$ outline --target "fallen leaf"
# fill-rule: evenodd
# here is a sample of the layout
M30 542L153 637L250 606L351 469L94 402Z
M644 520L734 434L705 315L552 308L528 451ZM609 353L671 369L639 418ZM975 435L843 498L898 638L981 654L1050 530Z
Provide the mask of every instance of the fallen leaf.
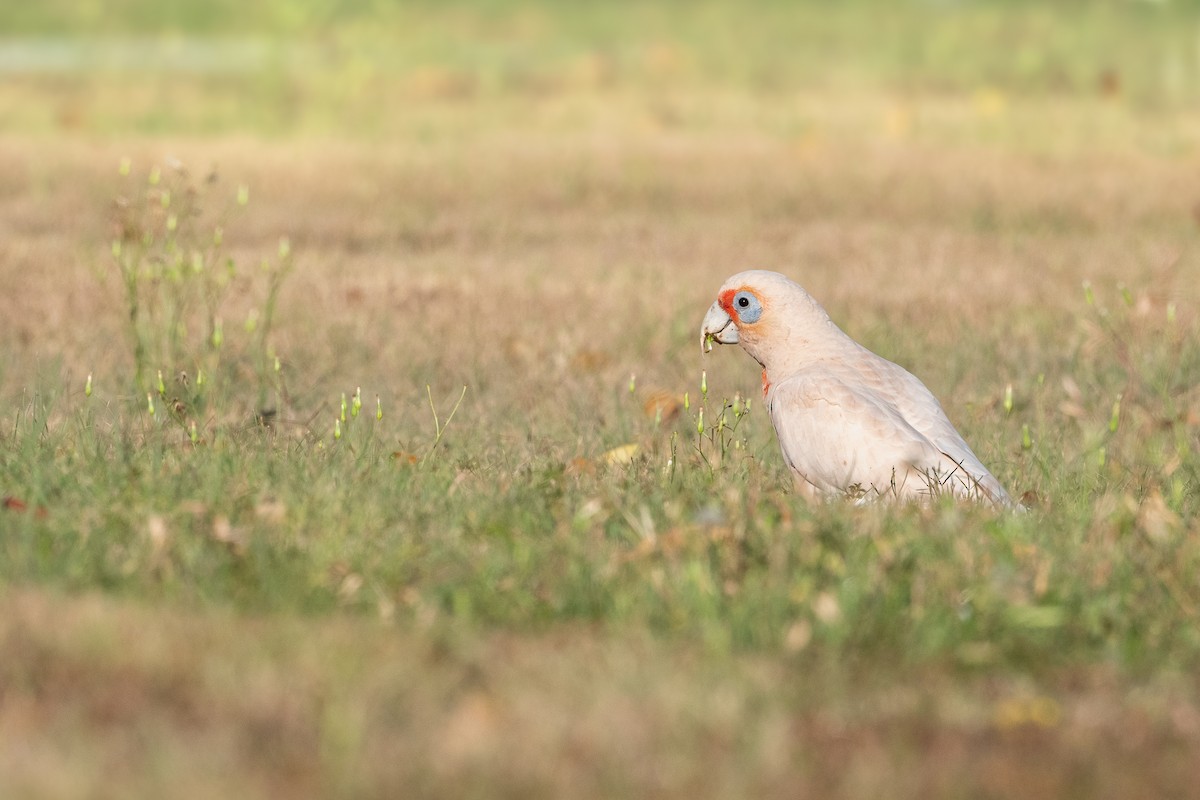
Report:
M1069 401L1063 401L1059 407L1059 411L1064 415L1076 419L1081 419L1087 416L1087 411L1079 404Z
M678 417L682 409L681 399L675 394L662 390L652 390L646 394L643 403L643 411L648 418L657 419L664 423L670 423Z
M595 464L588 459L581 457L576 457L567 463L564 470L567 475L591 475L595 474L596 470Z
M337 592L340 599L347 602L353 600L363 585L364 579L357 573L351 572L344 577L340 583Z
M27 504L18 498L11 496L5 496L0 503L0 507L9 510L19 512L24 512L28 510ZM48 516L47 509L43 506L38 506L34 512L36 518L43 519Z
M603 454L600 459L606 464L611 466L616 465L628 465L633 463L640 450L640 445L635 443L631 443L610 449Z
M611 357L603 351L587 349L580 349L571 357L570 366L576 371L583 373L596 373L611 364Z
M276 499L264 499L255 506L254 513L256 518L269 524L276 525L282 524L286 520L287 509L284 503Z
M15 497L9 496L5 496L2 501L2 505L4 509L22 512L27 511L27 504Z
M1182 526L1181 517L1168 507L1161 493L1156 489L1141 503L1137 513L1136 523L1146 536L1153 541L1163 541Z

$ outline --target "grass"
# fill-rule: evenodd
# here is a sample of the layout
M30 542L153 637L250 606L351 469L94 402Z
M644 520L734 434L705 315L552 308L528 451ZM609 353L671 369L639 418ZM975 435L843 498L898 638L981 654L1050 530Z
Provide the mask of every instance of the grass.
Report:
M335 43L363 34L410 45L368 60L359 85L344 54L329 75L307 66L235 80L217 75L24 74L0 88L10 124L0 142L0 281L18 290L0 295L0 642L0 792L6 796L777 796L1185 796L1196 783L1200 725L1197 508L1200 364L1191 72L1165 78L1188 9L1101 5L1068 34L1020 39L1048 66L1021 73L980 31L1057 31L1069 8L973 6L952 12L888 11L902 36L881 42L861 21L879 8L854 3L835 13L769 7L752 19L715 4L694 15L531 6L513 17L490 5L410 12L414 27L339 11L328 30ZM776 267L801 281L854 337L923 377L986 465L1031 511L1003 516L972 508L809 507L791 492L749 359L730 347L701 356L698 323L726 275L750 266ZM293 32L302 47L324 22L263 3L245 15L192 18L185 28L208 37ZM105 33L142 36L167 24L129 4ZM844 44L806 52L784 35L819 19ZM79 33L30 9L5 29L24 35ZM735 50L719 32L736 21L754 47ZM717 421L734 396L751 399L749 415ZM497 45L498 32L529 37L523 48ZM478 48L449 46L465 30Z

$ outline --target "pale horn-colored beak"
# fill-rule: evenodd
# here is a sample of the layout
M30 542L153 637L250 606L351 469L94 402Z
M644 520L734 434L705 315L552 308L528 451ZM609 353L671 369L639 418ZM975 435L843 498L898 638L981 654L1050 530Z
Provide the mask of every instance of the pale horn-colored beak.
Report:
M707 352L711 350L711 340L721 344L735 344L739 341L737 328L732 319L721 307L718 302L714 302L706 314L702 324L702 352Z

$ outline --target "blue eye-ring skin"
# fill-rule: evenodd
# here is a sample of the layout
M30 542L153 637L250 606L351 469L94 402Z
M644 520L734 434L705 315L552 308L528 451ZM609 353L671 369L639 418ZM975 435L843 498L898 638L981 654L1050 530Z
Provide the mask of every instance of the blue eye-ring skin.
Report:
M733 297L732 306L737 314L739 321L746 323L755 323L760 319L763 309L761 302L753 293L746 291L740 291Z

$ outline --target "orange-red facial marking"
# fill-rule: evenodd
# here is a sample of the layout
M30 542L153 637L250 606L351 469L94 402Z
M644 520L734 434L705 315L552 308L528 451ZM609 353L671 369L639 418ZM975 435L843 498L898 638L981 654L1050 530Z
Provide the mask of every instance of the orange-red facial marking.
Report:
M733 298L740 289L732 289L721 292L718 296L718 303L723 310L732 317L735 317L736 313L733 308Z
M741 320L733 304L734 297L740 292L746 291L758 296L749 286L744 285L739 287L731 289L721 292L718 296L718 302L721 308L739 324Z

